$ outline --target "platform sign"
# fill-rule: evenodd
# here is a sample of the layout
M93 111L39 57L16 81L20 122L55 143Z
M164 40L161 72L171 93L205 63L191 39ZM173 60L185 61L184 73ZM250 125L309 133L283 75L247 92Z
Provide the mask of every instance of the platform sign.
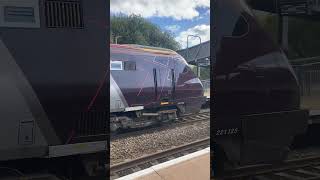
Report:
M279 11L281 15L286 16L310 16L308 17L314 16L318 16L320 13L320 0L291 0L293 1L287 0L279 0L278 3Z
M272 13L279 14L283 16L297 16L311 18L320 18L320 0L247 0L252 8L256 10L258 10Z
M279 7L279 11L281 15L286 16L291 16L304 15L308 15L310 11L310 1L306 0L279 0L278 3Z

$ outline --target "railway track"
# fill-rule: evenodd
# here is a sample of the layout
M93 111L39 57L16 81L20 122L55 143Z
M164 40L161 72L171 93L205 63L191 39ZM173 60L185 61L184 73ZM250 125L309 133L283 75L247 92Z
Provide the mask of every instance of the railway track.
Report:
M210 120L210 110L208 109L204 110L203 110L199 113L195 114L185 115L172 122L160 124L158 125L149 127L136 129L132 130L128 130L124 132L113 134L111 134L110 140L112 141L118 139L135 136L152 132L162 130L162 129L178 127L179 126L192 124L203 121Z
M110 179L114 179L131 174L138 171L148 168L157 164L159 164L191 153L209 147L210 143L210 138L206 138L201 140L176 147L149 155L125 162L113 165L110 166Z
M215 178L216 180L221 179L234 179L257 180L309 180L320 179L320 155L314 155L314 156L292 159L287 160L279 164L271 165L258 165L238 168L226 173L227 175L221 178Z

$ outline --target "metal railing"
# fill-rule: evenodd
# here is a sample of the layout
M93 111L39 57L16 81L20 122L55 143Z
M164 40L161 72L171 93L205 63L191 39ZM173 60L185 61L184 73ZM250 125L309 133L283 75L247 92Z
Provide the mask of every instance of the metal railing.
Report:
M320 95L320 57L311 57L313 58L308 58L297 60L291 62L298 79L300 87L301 95L301 96L305 96Z

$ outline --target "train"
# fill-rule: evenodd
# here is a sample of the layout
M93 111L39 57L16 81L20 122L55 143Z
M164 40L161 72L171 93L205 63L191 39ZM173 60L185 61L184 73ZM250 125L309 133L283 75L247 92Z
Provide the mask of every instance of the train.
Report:
M107 46L108 32L107 1L93 0L89 1L79 0L68 1L62 0L53 1L49 0L30 0L26 1L0 1L1 10L0 21L0 50L1 54L0 65L0 116L1 120L0 133L0 166L9 170L15 169L24 173L28 173L44 169L62 174L66 174L79 167L78 174L72 174L74 178L82 173L93 176L102 173L107 159L106 153L107 135L107 120L108 93L102 93L102 89L107 89L107 79L106 60L108 59Z
M214 102L211 106L212 120L213 147L214 154L212 163L214 176L223 176L229 170L236 167L250 165L265 163L276 163L285 159L290 151L291 145L296 137L306 132L308 124L308 118L309 114L308 110L300 108L300 93L298 80L284 52L264 30L258 23L250 6L247 1L241 0L215 0L213 3L213 22L211 31L213 35L213 43L212 54L214 61L211 66L212 77L214 96Z
M183 115L199 112L206 100L202 83L189 66L185 59L174 51L168 49L155 47L145 46L133 44L110 44L110 128L111 132L116 132L120 130L140 128L174 120Z

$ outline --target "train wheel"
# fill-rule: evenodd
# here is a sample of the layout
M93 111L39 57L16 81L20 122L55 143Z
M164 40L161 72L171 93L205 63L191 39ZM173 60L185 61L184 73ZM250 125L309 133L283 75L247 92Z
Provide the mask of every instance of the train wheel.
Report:
M118 133L119 130L121 126L119 123L110 123L110 132L112 133L116 133L114 134Z

